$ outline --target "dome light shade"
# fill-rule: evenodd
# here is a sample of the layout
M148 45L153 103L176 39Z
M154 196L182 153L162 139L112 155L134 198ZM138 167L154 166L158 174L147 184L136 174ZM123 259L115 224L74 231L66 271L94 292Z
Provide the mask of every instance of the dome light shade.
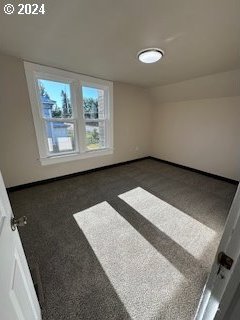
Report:
M153 63L158 61L159 60L163 57L164 53L161 49L155 48L147 48L149 49L140 50L142 51L138 52L137 56L140 61L144 63Z

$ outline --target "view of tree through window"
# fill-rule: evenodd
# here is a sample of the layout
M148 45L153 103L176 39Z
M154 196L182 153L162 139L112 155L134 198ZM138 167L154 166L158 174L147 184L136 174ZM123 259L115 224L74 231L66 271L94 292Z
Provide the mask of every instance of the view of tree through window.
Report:
M68 84L53 81L45 80L39 80L38 83L43 116L45 120L45 122L47 137L48 149L50 153L56 153L74 151L75 149L74 124L70 122L66 122L65 118L66 119L72 119L72 108L70 98L70 85ZM55 117L59 121L50 121L50 119L55 119Z
M82 87L83 105L83 109L85 121L86 137L87 149L92 150L102 148L104 147L105 139L105 135L104 114L104 91L100 89L84 86Z
M53 81L45 80L38 80L40 95L43 111L44 116L48 118L72 118L72 109L70 99L70 85Z
M69 119L73 118L70 91L70 86L69 84L42 79L38 80L39 90L43 116L46 120L46 127L48 143L48 148L50 153L55 153L67 151L74 151L75 146L74 131L74 124L65 121ZM100 89L84 86L86 87L82 87L83 105L83 110L85 122L86 140L87 149L92 150L102 148L104 147L105 135L104 112L104 91ZM57 123L49 119L58 119Z
M85 98L84 100L83 98L83 103L84 113L85 119L98 119L98 100L93 98Z
M77 159L89 158L113 153L113 118L112 114L113 106L113 84L109 81L94 78L71 72L48 67L26 62L24 62L35 128L41 164L45 164L65 162Z

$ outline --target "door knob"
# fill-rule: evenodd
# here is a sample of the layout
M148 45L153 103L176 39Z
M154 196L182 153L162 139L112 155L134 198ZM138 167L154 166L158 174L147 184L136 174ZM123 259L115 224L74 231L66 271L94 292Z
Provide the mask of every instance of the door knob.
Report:
M17 227L21 227L26 225L27 223L27 217L25 216L23 216L19 218L18 219L14 218L11 219L11 229L14 231Z

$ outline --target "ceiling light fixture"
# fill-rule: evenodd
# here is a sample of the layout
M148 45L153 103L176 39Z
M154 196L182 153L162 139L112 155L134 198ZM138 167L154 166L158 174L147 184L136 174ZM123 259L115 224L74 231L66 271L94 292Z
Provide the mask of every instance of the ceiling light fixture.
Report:
M138 52L137 56L140 61L144 63L154 63L161 59L162 58L164 54L163 50L156 48L146 48L148 49L144 49L139 52Z

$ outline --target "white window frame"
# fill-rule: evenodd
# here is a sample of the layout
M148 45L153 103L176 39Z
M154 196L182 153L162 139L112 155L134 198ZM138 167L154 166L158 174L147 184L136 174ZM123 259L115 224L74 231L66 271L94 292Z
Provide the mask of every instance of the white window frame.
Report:
M32 111L40 158L39 159L42 165L52 164L93 157L105 156L113 153L113 84L112 82L58 69L44 66L28 62L24 62L25 71L28 87L30 100ZM46 135L45 122L42 112L42 107L39 94L38 83L40 79L56 81L70 84L71 99L71 103L73 111L73 118L60 119L54 118L54 121L62 121L74 123L75 131L75 146L76 150L68 152L63 152L56 154L50 154L48 150ZM86 147L86 133L85 124L86 120L84 117L82 92L81 88L84 86L96 88L104 90L104 103L105 119L103 120L105 123L105 147L94 150L88 150ZM101 119L96 119L96 121L101 121ZM89 119L90 123L93 119Z

